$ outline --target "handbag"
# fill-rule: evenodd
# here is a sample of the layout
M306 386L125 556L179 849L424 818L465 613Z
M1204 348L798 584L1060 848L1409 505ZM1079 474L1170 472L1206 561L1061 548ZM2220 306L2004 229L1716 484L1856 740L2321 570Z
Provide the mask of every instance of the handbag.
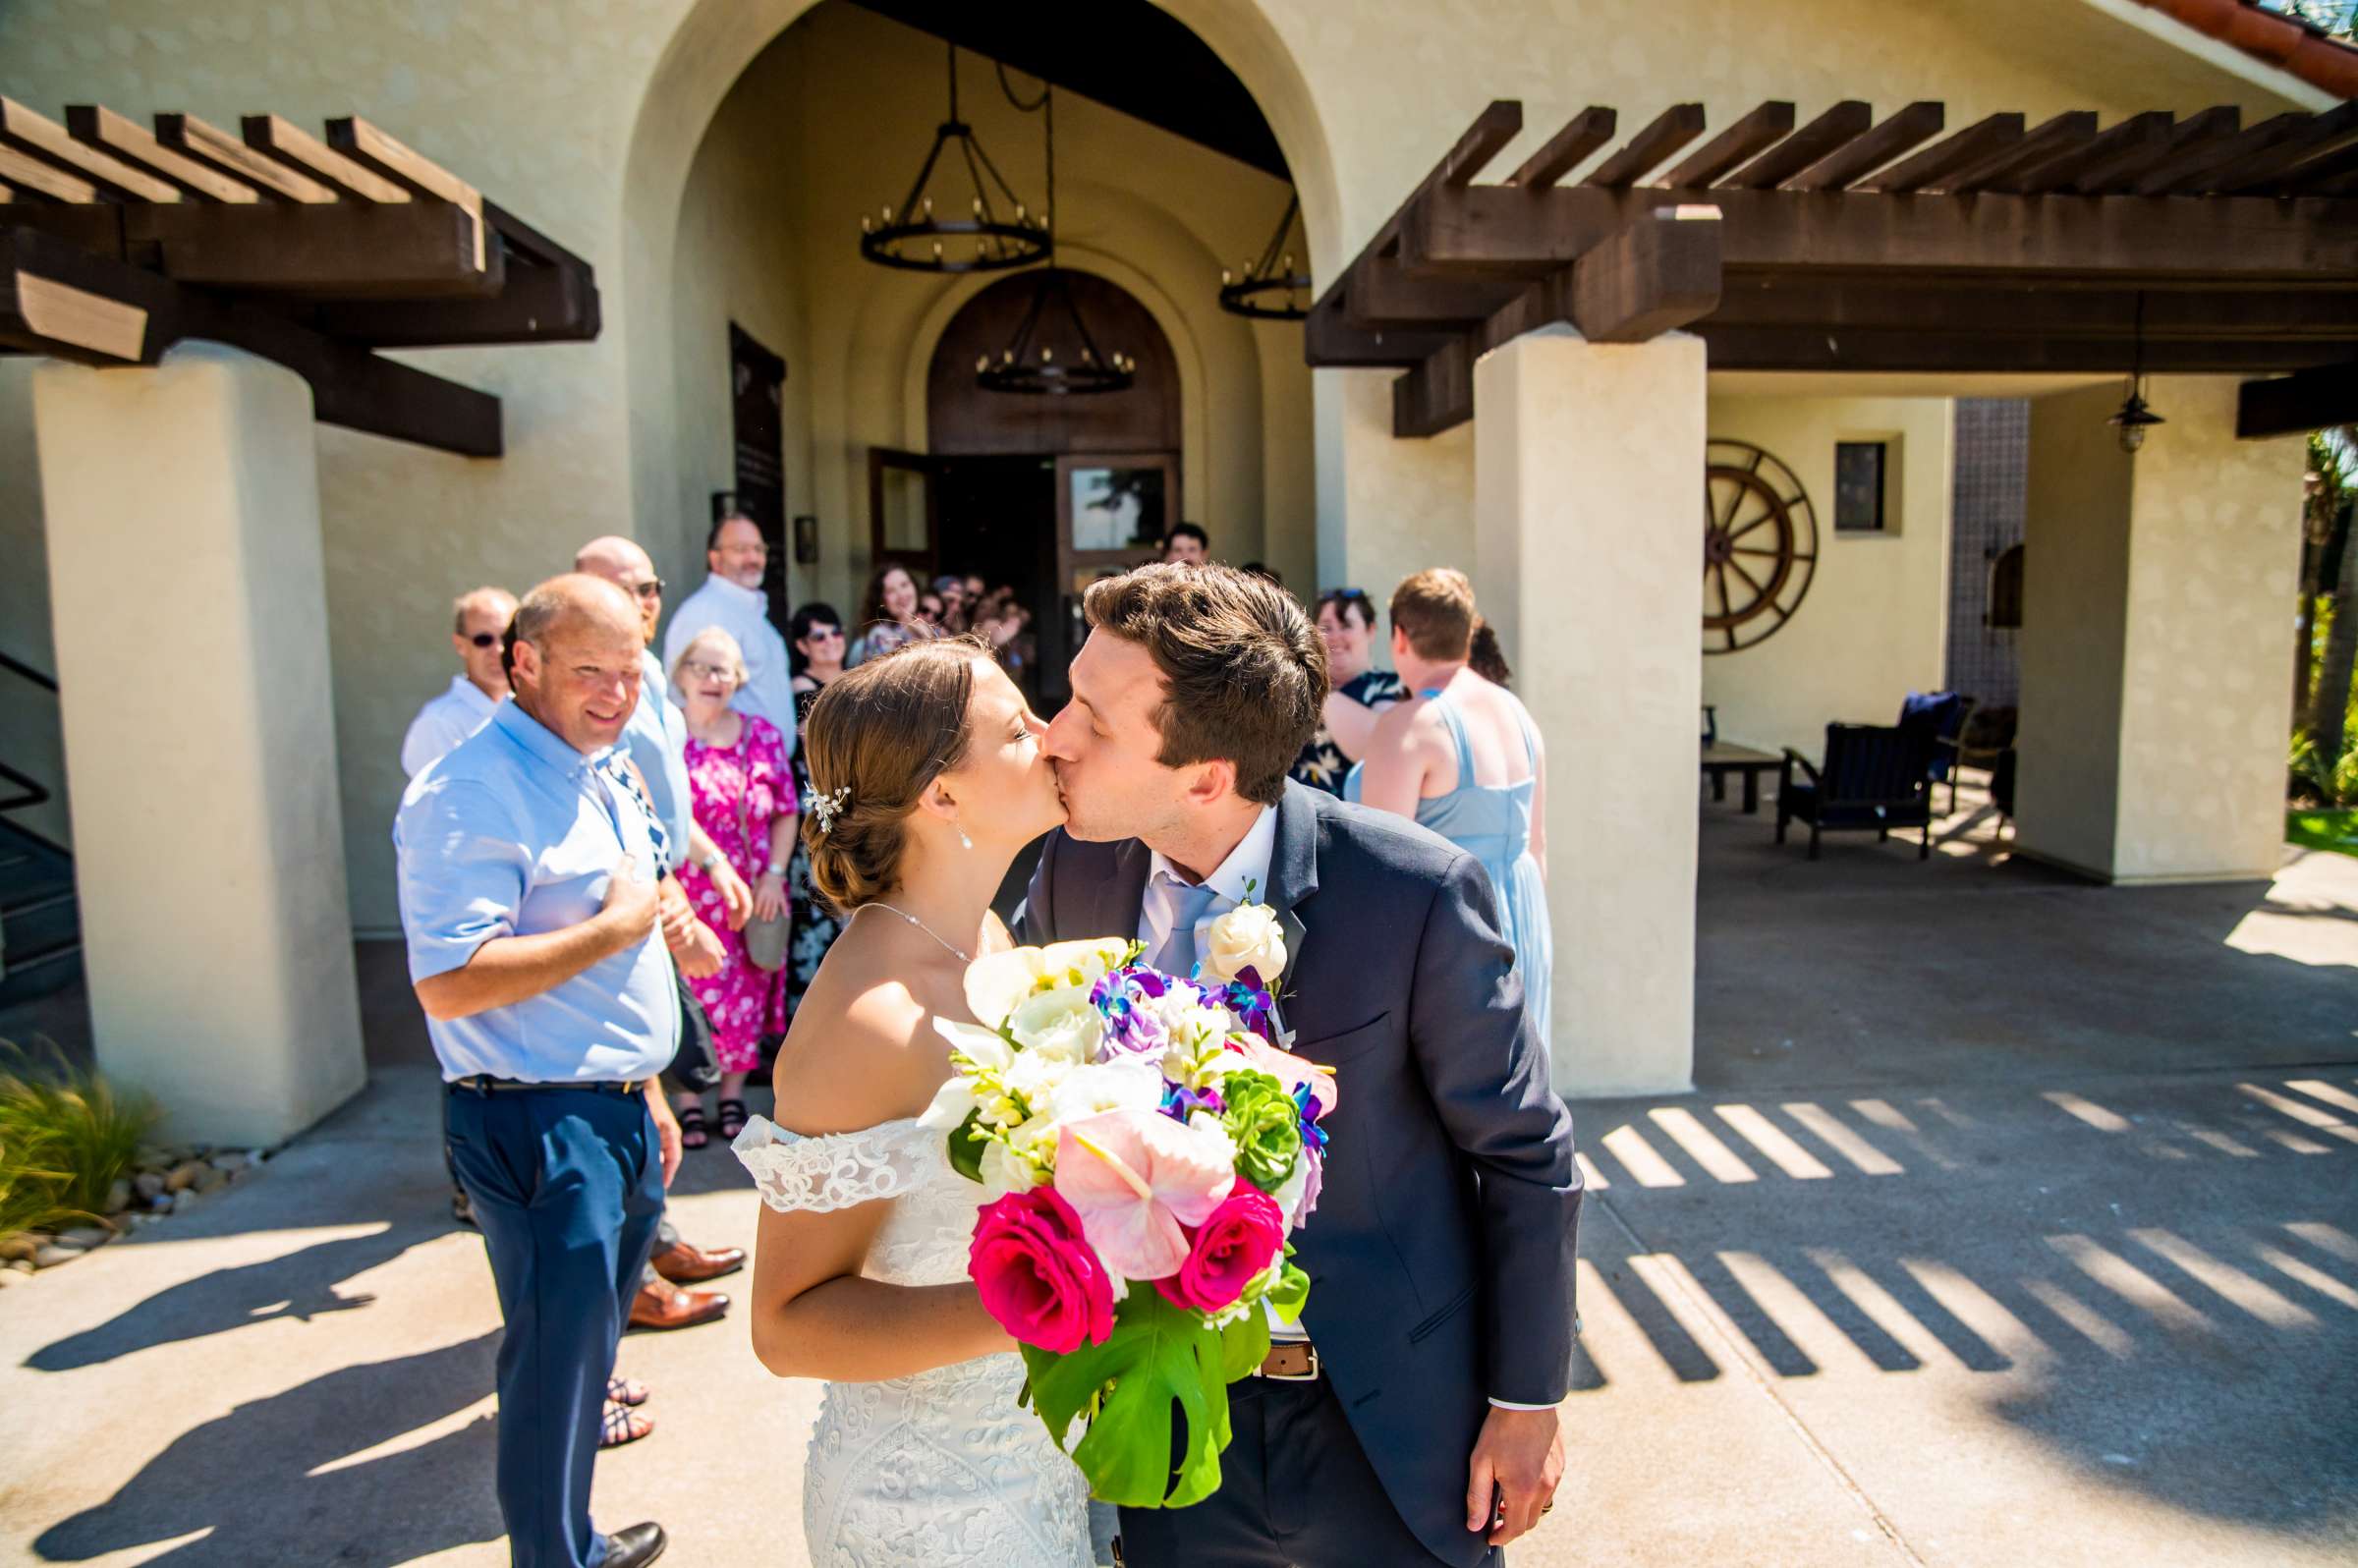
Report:
M776 972L784 966L790 939L791 912L789 908L772 917L750 916L741 933L749 961L765 972ZM750 752L746 771L748 790L739 797L740 839L750 841Z

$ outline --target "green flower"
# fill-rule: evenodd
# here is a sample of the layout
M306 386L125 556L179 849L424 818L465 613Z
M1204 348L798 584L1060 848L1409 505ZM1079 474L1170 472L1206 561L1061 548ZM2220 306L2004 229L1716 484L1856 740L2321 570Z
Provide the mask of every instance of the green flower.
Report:
M1301 1151L1300 1109L1275 1077L1255 1070L1243 1069L1227 1073L1218 1089L1226 1106L1220 1122L1237 1147L1237 1166L1240 1174L1265 1193L1274 1189L1288 1178Z

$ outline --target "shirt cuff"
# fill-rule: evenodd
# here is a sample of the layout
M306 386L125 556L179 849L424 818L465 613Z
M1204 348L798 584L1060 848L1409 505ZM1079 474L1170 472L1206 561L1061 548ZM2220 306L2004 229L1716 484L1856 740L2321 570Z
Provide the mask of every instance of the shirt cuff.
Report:
M1528 1404L1509 1401L1491 1397L1488 1403L1493 1408L1514 1411L1550 1411L1559 1408L1552 1404Z

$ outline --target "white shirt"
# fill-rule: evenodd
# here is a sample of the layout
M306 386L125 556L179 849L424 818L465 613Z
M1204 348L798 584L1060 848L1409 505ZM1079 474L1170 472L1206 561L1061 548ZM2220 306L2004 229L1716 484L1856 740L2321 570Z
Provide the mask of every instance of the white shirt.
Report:
M479 729L490 718L505 696L495 701L480 691L465 674L454 677L448 690L425 703L411 723L401 749L400 759L406 775L413 778Z
M794 751L796 730L791 669L785 640L767 618L765 594L713 574L679 605L664 636L662 663L666 672L676 669L680 655L699 633L715 626L729 633L740 644L749 676L735 696L731 705L741 712L763 718L778 730L789 754Z

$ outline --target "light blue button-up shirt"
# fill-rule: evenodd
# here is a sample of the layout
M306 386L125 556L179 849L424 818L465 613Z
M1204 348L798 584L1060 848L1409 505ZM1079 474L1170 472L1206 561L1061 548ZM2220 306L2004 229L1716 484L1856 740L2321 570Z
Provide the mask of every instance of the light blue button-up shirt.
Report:
M639 700L627 723L622 741L642 773L651 803L667 831L672 869L684 866L689 858L692 804L685 750L689 734L684 712L672 697L662 665L651 650L642 649L643 681Z
M400 901L413 981L462 968L488 939L553 931L585 922L599 913L622 856L633 855L641 877L654 875L656 860L647 812L602 768L613 749L583 755L510 701L478 731L410 783L394 825ZM478 1074L534 1082L599 1081L646 1078L668 1066L678 1045L679 1004L672 961L658 931L537 996L456 1020L427 1022L446 1080Z

